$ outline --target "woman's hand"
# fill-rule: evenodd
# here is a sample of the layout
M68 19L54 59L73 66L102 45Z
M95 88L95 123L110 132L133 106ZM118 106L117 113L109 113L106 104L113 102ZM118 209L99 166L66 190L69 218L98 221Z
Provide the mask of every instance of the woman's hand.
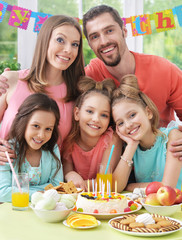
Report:
M9 85L7 84L8 80L5 76L1 75L0 76L0 97L1 95L6 93L7 88L9 88Z
M1 139L0 140L0 165L5 165L6 162L8 162L5 152L7 151L12 162L13 162L13 158L15 158L16 157L14 151L15 150L12 150L8 142L8 141Z

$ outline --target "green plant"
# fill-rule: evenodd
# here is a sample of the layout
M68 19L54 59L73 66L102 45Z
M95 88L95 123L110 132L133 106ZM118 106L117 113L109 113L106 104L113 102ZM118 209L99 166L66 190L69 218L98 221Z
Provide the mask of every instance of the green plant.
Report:
M0 74L2 74L3 73L5 68L10 68L12 70L19 70L20 69L20 65L17 61L16 59L8 59L10 60L1 61L0 64Z

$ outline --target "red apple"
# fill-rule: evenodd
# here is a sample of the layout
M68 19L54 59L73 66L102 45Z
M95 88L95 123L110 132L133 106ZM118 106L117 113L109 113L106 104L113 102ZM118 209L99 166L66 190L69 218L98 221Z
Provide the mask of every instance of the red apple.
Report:
M156 182L152 182L148 184L145 191L146 195L148 195L152 193L157 193L158 189L164 185L160 182L158 182L154 181Z
M177 204L182 203L182 193L179 189L175 188L176 194L176 199L174 204Z
M148 195L145 200L145 204L154 205L160 205L160 203L157 198L157 194L156 193L152 193Z
M176 191L174 190L175 189L169 186L164 186L160 188L159 188L157 192L157 198L159 201L161 205L168 206L173 205L176 199Z

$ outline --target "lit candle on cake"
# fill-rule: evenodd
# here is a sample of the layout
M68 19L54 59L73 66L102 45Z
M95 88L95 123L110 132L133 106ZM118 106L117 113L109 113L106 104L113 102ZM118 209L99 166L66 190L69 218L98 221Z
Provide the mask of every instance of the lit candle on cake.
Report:
M107 195L109 195L109 181L107 179Z
M90 185L89 178L87 182L88 188L88 194L90 191Z
M111 190L110 181L109 184L109 198L111 198Z
M101 178L99 178L99 191L101 195L101 185L102 187L101 182Z
M97 183L96 181L95 188L95 197L97 197Z
M117 195L117 181L115 181L115 195Z
M94 179L92 177L92 191L94 195Z
M102 181L102 196L104 199L104 195L105 185Z

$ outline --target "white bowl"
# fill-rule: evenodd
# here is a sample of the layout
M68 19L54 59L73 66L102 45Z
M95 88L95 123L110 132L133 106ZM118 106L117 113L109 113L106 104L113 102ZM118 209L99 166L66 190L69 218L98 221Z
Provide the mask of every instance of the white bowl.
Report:
M79 193L65 194L67 193L58 193L62 196L66 195L70 195L74 197L76 201L77 199L79 194L83 192L84 191L80 188L77 188L77 191L80 191ZM81 191L81 190L82 190L83 191Z
M142 199L141 202L141 203L146 210L151 213L155 213L160 215L169 216L174 214L175 212L180 211L181 211L181 207L182 203L169 206L163 206L153 205L145 204L144 201L146 200Z
M47 222L59 222L67 217L72 210L73 208L65 210L43 210L35 209L32 205L30 206L36 215L44 221Z

